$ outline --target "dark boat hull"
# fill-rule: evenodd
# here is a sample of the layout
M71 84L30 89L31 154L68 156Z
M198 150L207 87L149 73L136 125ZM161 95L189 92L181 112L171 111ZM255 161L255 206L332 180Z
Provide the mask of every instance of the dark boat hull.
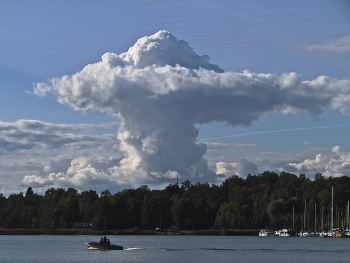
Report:
M85 245L90 248L94 249L105 250L123 250L123 246L121 246L113 244L102 244L98 242L92 242L88 241L90 242L85 242Z

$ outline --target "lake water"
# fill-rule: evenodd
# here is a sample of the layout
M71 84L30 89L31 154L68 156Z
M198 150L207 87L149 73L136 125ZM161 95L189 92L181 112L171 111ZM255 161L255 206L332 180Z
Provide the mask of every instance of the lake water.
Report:
M350 238L288 237L205 236L120 236L116 235L108 236L111 242L125 247L123 251L104 251L88 249L83 242L88 240L98 241L100 236L59 236L41 235L37 236L3 235L0 238L0 262L19 262L23 263L32 262L95 262L179 262L183 263L188 262L304 262L350 262Z

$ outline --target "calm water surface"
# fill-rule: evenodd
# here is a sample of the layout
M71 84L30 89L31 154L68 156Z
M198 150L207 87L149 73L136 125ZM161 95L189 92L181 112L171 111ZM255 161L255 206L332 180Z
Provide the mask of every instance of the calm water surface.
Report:
M122 236L114 235L109 237L111 242L125 246L123 251L102 251L88 249L83 242L89 240L98 241L100 236L50 236L46 235L36 236L5 235L0 237L0 262L97 262L206 262L333 262L350 262L350 238L339 239L335 238L293 237L254 237L220 236Z

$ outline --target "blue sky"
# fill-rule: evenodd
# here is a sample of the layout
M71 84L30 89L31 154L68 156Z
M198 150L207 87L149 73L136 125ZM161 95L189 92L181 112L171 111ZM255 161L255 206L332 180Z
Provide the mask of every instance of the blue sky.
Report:
M348 1L316 1L0 1L0 155L0 189L5 194L23 191L30 185L38 193L52 187L117 191L146 184L153 188L161 188L176 181L176 174L183 181L220 183L234 173L244 178L248 173L257 174L267 170L278 172L285 171L297 174L303 173L312 179L317 171L327 176L350 175L350 145L348 137L350 129L349 107L350 39L350 5ZM210 57L209 64L199 64L204 68L215 65L224 70L225 78L203 70L201 84L212 87L201 94L203 87L174 85L174 90L188 89L186 100L176 100L187 104L183 108L161 102L155 107L147 100L139 100L130 93L124 102L114 92L119 89L111 86L108 95L114 98L113 105L104 104L106 98L97 102L99 96L106 96L103 86L107 78L106 72L100 72L99 93L91 92L92 80L83 70L89 63L96 72L102 56L108 52L120 57L141 38L153 35L163 29L179 41L184 39L196 54L198 61L206 54ZM181 46L169 52L168 62L174 63L171 69L158 65L156 71L137 72L140 65L126 55L123 59L133 62L133 74L122 76L125 81L140 79L152 87L144 92L153 92L158 102L165 98L164 92L154 88L164 77L155 82L150 77L162 70L177 71L176 79L181 75L174 65L179 63L185 73L192 69L173 58L172 54L182 54ZM302 83L312 90L302 105L296 102L304 91L296 84L291 86L289 95L272 109L261 108L248 97L260 96L272 104L286 94L270 92L268 83L277 83L283 79ZM217 94L213 78L229 81L240 79L241 87L247 86L247 104L233 96L232 101L237 107L222 99L222 94ZM66 75L72 78L76 73L81 83L68 89L62 77ZM260 79L267 92L262 92L259 86L250 87L244 80ZM131 114L131 110L153 112L146 118ZM162 117L171 119L169 126L160 121ZM198 99L211 93L215 99ZM119 110L130 105L130 112ZM125 84L125 93L132 90ZM155 52L150 55L156 57L160 54ZM166 79L174 84L174 79Z

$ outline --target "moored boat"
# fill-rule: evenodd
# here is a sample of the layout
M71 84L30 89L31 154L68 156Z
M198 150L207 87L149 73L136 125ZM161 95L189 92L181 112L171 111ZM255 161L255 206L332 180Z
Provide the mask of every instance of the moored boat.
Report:
M280 236L280 231L282 230L276 230L274 234L274 236Z
M311 236L311 231L307 230L303 230L305 231L301 231L299 234L299 236L304 237L311 237L312 235Z
M322 230L319 235L319 237L329 237L328 232L327 232L323 230Z
M338 238L345 237L345 236L344 232L340 229L333 229L332 236L333 237Z
M263 229L259 232L259 236L272 236L275 234L273 232L265 229Z
M279 236L288 237L292 237L296 235L296 233L294 229L283 229L279 231Z

